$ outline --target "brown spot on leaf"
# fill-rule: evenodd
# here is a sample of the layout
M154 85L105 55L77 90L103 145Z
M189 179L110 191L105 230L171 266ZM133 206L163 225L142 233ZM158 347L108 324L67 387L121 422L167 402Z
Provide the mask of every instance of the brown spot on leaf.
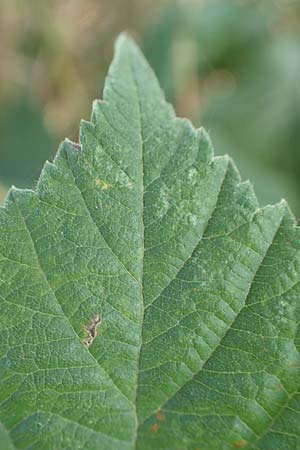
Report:
M156 416L159 421L164 421L165 419L165 414L161 411L160 410L158 411L157 412Z
M248 443L249 442L243 439L240 439L242 440L237 441L233 444L234 446L234 448L239 449L244 448Z
M72 141L72 146L77 150L81 150L81 144L73 142Z
M98 331L97 328L101 325L102 321L102 319L100 315L96 315L96 316L92 318L91 323L83 326L83 330L85 331L87 335L83 342L88 348L91 346L94 340L98 335Z
M300 368L300 367L299 363L292 362L290 365L290 368Z
M151 431L154 433L155 433L159 430L160 426L158 423L154 423L151 427Z

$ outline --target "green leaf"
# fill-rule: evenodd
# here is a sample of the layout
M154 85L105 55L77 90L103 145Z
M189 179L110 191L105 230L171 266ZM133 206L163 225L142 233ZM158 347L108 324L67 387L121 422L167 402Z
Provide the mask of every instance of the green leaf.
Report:
M264 450L300 448L300 340L299 313L300 247L299 230L285 202L272 207L259 208L250 184L242 182L229 157L214 157L208 135L201 129L196 131L188 121L176 118L172 109L165 101L154 75L134 43L121 35L104 89L104 100L94 102L91 122L82 122L79 145L66 140L61 146L53 164L46 163L35 191L12 189L0 214L1 352L1 444L8 438L16 449L163 450L207 450L245 448Z

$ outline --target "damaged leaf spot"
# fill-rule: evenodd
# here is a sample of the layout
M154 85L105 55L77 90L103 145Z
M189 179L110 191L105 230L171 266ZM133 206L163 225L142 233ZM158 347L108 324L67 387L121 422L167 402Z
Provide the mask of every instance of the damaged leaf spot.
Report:
M294 368L299 369L300 368L300 364L295 362L293 362L290 364L290 368Z
M73 147L77 150L81 150L81 144L73 142L72 143Z
M245 447L248 443L246 440L242 439L234 443L234 448L239 449L241 449Z
M88 325L84 325L83 328L87 335L83 342L88 348L90 347L95 339L98 335L98 328L101 324L102 323L102 319L100 315L96 315L92 320L90 324Z
M165 415L162 411L158 410L160 411L157 411L156 418L157 416L157 420L162 421L166 420L165 419Z
M158 423L154 423L151 427L151 431L154 433L155 433L159 430L160 426Z

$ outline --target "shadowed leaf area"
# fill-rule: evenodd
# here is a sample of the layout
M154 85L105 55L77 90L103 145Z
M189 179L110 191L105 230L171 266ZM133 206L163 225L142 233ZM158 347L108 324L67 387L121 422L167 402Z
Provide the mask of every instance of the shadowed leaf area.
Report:
M35 191L12 189L0 214L0 318L1 334L0 449L61 450L87 449L94 450L226 450L239 448L259 450L300 449L300 318L299 314L300 247L299 230L286 202L260 209L250 183L242 181L229 157L214 157L211 143L204 129L195 130L187 120L176 118L170 105L166 103L153 73L137 46L123 34L117 42L115 57L105 84L103 99L94 101L91 121L80 123L80 144L64 141L53 163L45 164Z

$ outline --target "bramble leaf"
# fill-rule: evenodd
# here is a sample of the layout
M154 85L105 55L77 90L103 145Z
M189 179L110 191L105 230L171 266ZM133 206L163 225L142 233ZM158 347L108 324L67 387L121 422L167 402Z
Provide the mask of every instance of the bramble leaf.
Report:
M285 202L260 209L250 184L242 181L229 157L215 157L208 136L203 129L195 130L187 120L176 118L172 109L165 101L154 75L135 44L123 34L118 40L115 58L106 81L103 100L95 100L90 123L83 120L80 130L80 144L64 141L53 163L46 163L35 191L12 188L0 216L0 266L1 386L0 429L1 443L17 449L161 450L272 449L300 449L300 320L299 313L300 247L299 230Z

